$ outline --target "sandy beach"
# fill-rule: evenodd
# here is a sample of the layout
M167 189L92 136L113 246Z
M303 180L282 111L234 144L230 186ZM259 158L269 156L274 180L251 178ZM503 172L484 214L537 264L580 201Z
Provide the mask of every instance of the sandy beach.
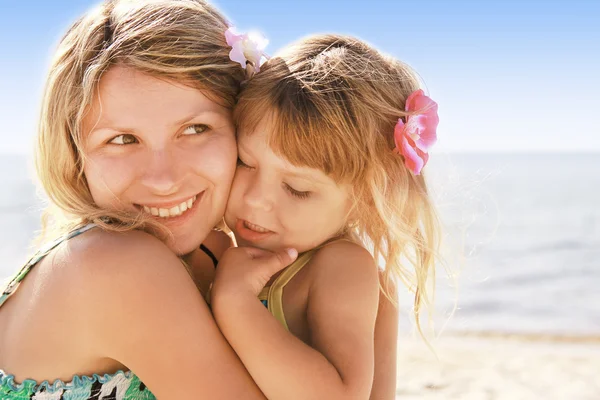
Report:
M559 337L535 335L445 334L433 344L439 360L417 339L403 338L399 343L397 399L528 400L532 399L589 400L600 400L600 337Z

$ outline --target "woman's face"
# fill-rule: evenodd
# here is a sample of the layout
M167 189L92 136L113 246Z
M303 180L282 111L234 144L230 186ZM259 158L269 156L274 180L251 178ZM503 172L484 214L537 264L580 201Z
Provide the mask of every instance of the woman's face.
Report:
M97 96L83 121L84 149L86 156L84 171L92 196L97 205L106 208L146 212L169 229L173 235L167 245L178 254L186 254L196 249L223 215L235 169L237 155L234 128L230 110L211 100L199 90L170 81L160 79L127 67L115 66L108 70L101 79Z

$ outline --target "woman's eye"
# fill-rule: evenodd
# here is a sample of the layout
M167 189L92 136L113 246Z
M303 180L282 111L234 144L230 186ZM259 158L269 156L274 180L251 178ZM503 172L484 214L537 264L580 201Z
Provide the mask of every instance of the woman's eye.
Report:
M113 138L109 143L114 144L121 145L125 145L137 143L137 139L134 135L128 134L122 134Z
M300 191L296 190L289 185L284 183L284 186L287 191L293 196L300 199L305 199L309 197L310 197L311 192L309 191Z
M246 164L238 157L237 160L237 167L245 168L247 169L251 169L253 168Z
M194 135L201 134L208 130L210 128L206 125L202 124L195 124L186 128L183 132L184 135Z

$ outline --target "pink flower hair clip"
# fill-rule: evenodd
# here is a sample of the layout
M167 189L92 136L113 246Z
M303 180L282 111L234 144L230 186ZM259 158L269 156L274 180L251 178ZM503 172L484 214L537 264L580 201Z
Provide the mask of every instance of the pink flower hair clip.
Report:
M406 167L415 175L419 175L429 158L428 150L435 144L437 140L436 130L439 122L439 118L437 113L438 107L437 103L424 94L423 90L419 89L410 94L406 101L405 110L412 114L406 117L406 123L399 118L394 130L394 139L396 146L394 151L403 155Z
M252 32L244 34L238 33L234 27L230 27L225 32L225 36L227 44L232 47L229 56L232 61L237 62L246 70L246 74L249 78L255 73L259 72L262 59L267 57L264 50L268 43L268 39L256 32Z

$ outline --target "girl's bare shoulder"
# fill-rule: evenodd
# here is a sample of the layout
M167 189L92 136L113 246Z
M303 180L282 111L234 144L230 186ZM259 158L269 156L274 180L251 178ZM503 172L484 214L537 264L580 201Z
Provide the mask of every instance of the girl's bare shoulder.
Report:
M361 281L363 285L370 286L378 286L378 269L372 255L363 247L353 242L345 240L339 240L328 244L316 250L307 267L310 269L311 281L316 282L325 282L334 279L337 281L347 281L350 285Z

